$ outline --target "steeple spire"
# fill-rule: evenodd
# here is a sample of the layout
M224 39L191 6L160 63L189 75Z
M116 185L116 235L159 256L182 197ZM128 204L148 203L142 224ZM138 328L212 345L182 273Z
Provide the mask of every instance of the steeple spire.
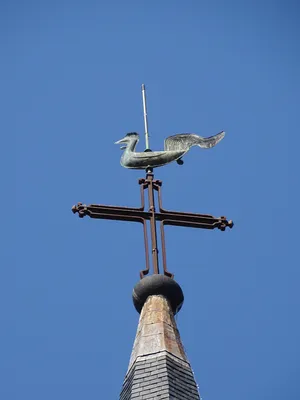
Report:
M179 285L172 279L163 275L154 275L143 278L135 287L133 293L134 304L137 310L141 310L140 319L127 372L119 400L144 399L165 399L196 400L200 399L198 390L191 367L185 353L175 321L174 314L179 311L183 302L183 294Z

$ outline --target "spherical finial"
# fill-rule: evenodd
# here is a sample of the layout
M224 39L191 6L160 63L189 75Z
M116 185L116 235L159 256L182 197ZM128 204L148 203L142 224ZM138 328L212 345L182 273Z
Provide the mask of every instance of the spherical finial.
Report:
M149 296L154 295L160 295L164 296L168 300L173 311L174 315L181 309L184 300L184 296L181 288L175 280L168 277L164 275L158 274L147 276L140 280L135 286L133 290L133 302L136 309L140 314L144 304Z

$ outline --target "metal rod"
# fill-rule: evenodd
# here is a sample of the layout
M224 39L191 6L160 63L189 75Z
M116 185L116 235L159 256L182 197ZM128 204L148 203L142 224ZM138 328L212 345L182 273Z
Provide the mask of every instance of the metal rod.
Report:
M146 150L150 149L149 144L149 140L148 123L147 112L146 99L146 95L145 86L146 85L142 84L142 92L143 106L144 118L145 134L145 138Z
M140 271L140 278L143 279L145 275L149 274L150 268L149 249L148 243L147 224L145 219L143 219L144 240L145 256L146 263L146 267L144 270ZM144 192L146 188L143 178L139 180L141 195L141 209L144 210L145 204L145 194Z
M168 271L167 267L166 252L165 238L164 229L164 221L161 221L160 225L161 237L162 256L163 262L164 275L165 275L173 279L175 275Z
M149 249L148 245L148 241L147 226L145 219L143 223L144 237L145 256L146 264L146 269L140 271L140 277L141 279L146 275L149 273L150 269Z
M159 274L158 248L157 247L157 238L155 212L154 192L153 187L153 175L151 174L147 174L148 191L149 205L149 212L151 213L150 222L151 239L152 249L153 274Z

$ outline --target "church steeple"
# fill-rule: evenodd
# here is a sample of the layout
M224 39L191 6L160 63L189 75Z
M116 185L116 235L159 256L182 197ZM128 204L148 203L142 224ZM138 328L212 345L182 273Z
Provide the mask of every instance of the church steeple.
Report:
M191 367L185 353L175 321L174 314L179 311L183 302L183 294L179 285L172 279L163 275L152 275L141 280L134 289L133 298L136 309L141 312L139 322L128 369L119 400L142 399L167 399L196 400L200 399L198 390Z

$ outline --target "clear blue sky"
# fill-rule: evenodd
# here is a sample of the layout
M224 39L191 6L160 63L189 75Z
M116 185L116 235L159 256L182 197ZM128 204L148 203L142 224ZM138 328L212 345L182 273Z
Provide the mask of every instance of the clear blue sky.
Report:
M217 147L208 151L194 148L186 157L184 166L172 165L156 170L156 177L163 180L163 200L166 208L228 216L237 223L232 231L204 231L172 227L166 228L168 265L185 292L185 303L177 319L182 338L204 400L300 399L299 244L298 198L299 194L299 127L300 51L299 6L296 1L71 1L1 1L0 12L1 40L2 144L3 160L9 159L8 143L15 137L13 152L17 168L3 167L3 180L16 183L16 189L3 195L3 221L16 220L13 239L5 248L6 259L2 267L2 315L0 373L0 397L4 400L82 400L117 399L127 367L139 317L132 305L131 291L144 264L141 226L127 223L81 219L71 213L72 205L79 202L138 206L139 202L138 180L145 173L122 169L119 163L121 152L113 143L129 131L143 132L143 123L140 84L147 84L149 123L152 149L162 149L164 138L174 133L194 132L207 137L224 129L228 135ZM10 193L16 193L16 203L9 207Z

